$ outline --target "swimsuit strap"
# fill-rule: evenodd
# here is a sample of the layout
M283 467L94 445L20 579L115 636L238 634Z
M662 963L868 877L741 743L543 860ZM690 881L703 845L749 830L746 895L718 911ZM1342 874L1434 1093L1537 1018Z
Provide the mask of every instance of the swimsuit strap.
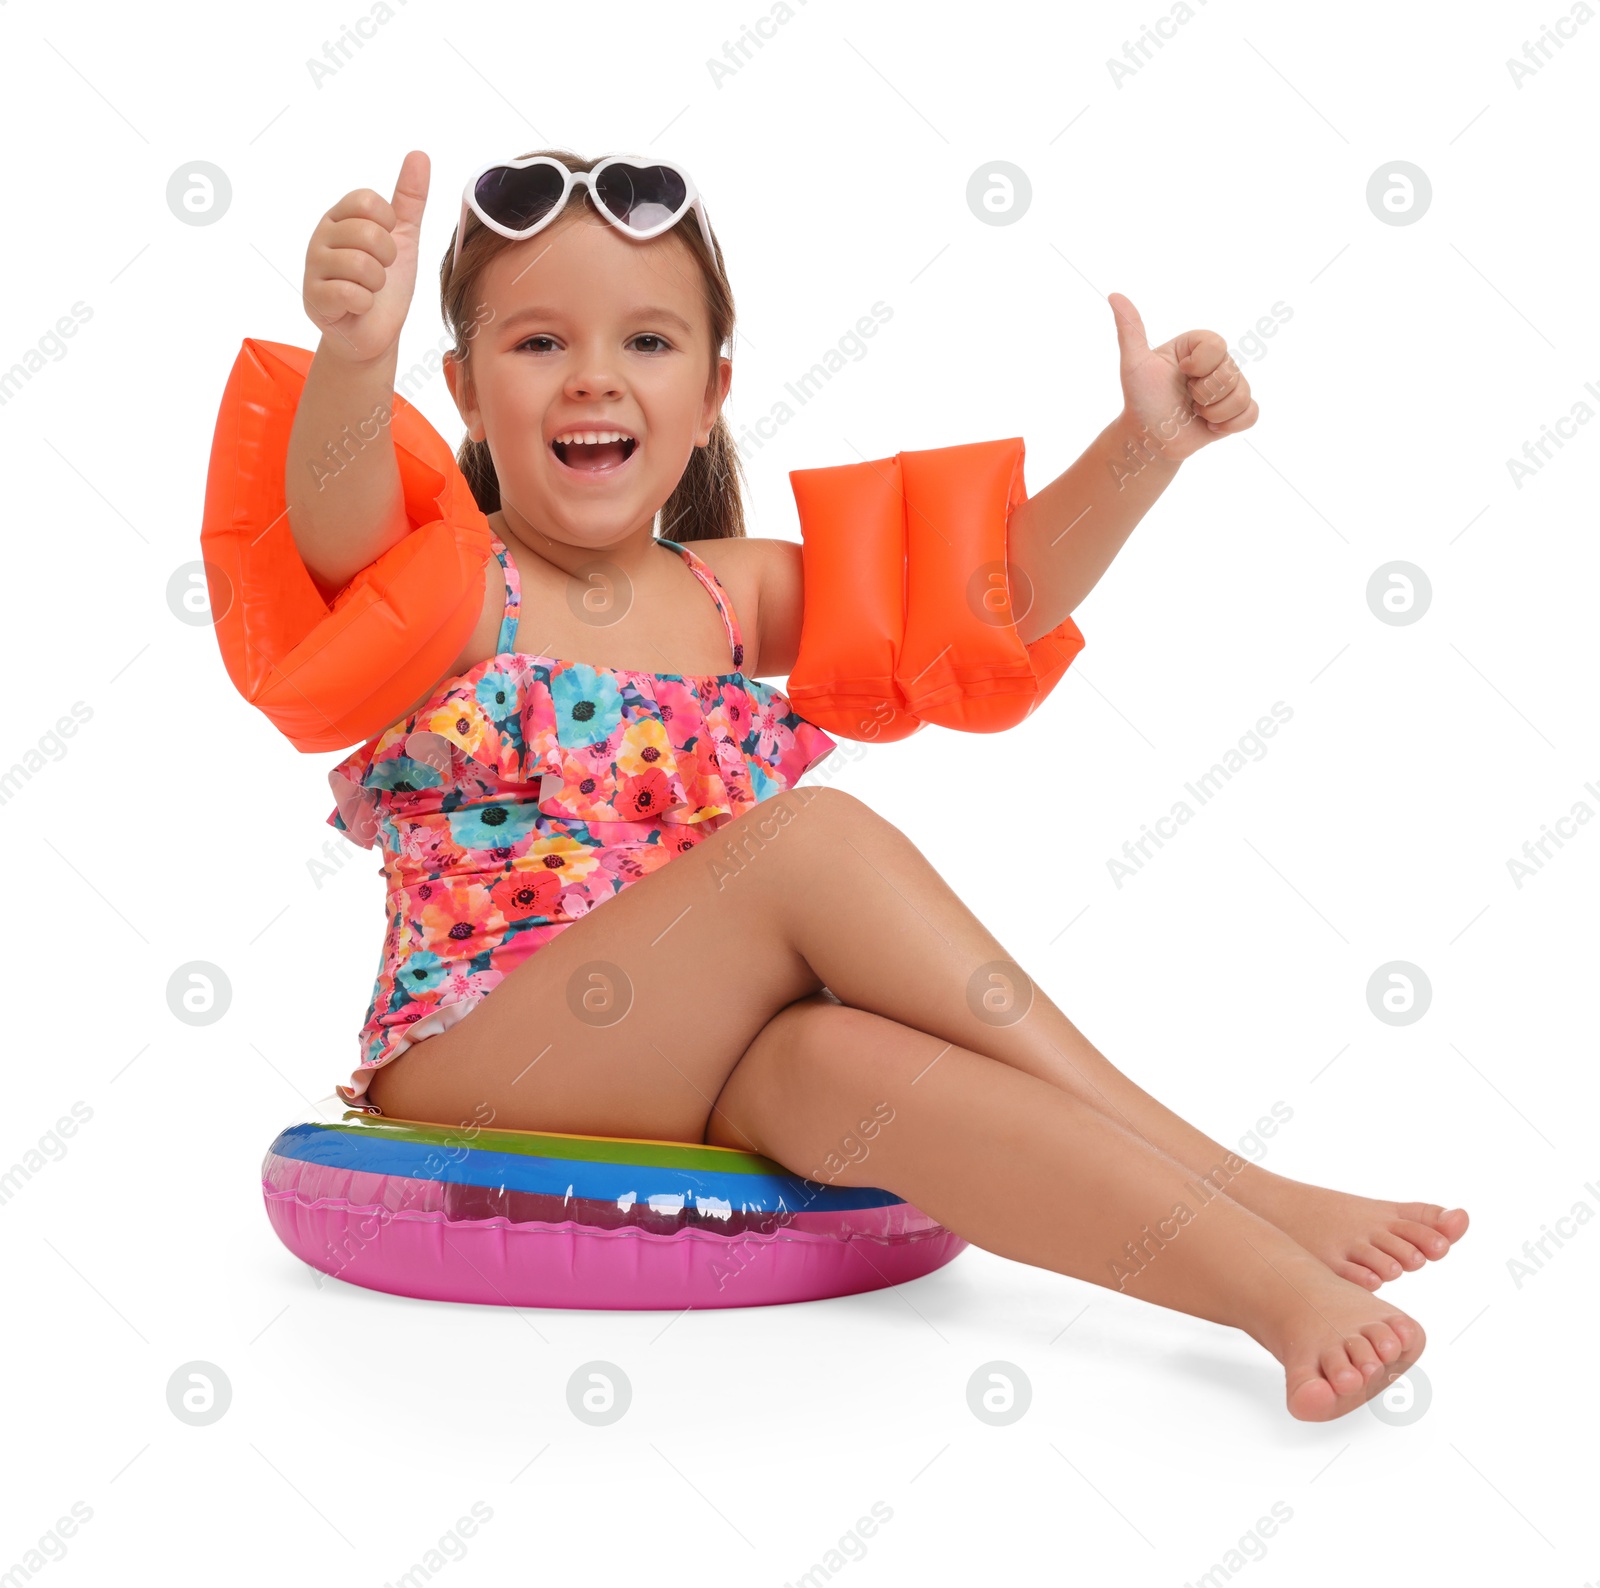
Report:
M687 546L663 537L658 537L658 543L670 547L680 554L690 569L705 587L715 603L726 627L735 673L742 670L744 654L741 632L730 601L715 574L705 562Z
M505 610L497 641L497 655L512 652L520 609L520 577L504 543L491 532L491 544L503 570L506 587Z
M686 546L660 536L657 542L676 551L712 597L724 623L736 672L742 670L744 654L741 632L730 601L713 571ZM502 540L491 532L491 544L503 571L506 588L504 613L497 641L497 654L513 653L521 603L520 578L515 564Z

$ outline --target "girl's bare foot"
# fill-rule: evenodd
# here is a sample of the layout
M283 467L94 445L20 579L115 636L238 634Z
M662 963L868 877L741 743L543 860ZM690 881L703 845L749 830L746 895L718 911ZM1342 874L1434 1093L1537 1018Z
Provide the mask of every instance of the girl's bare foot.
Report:
M1312 1258L1276 1253L1267 1258L1285 1284L1270 1288L1284 1300L1248 1331L1285 1366L1287 1405L1290 1414L1301 1420L1321 1422L1340 1417L1377 1395L1407 1371L1421 1355L1426 1340L1421 1326L1406 1314L1374 1298Z
M1447 1254L1469 1227L1466 1211L1419 1203L1394 1203L1347 1194L1289 1179L1249 1164L1245 1172L1227 1183L1227 1195L1276 1225L1328 1265L1335 1274L1370 1291Z

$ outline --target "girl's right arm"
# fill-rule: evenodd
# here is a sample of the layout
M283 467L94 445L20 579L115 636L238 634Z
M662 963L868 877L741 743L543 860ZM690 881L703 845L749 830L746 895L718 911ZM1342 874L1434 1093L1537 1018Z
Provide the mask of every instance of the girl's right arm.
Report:
M316 225L307 251L303 293L304 307L322 334L299 401L289 441L285 480L290 529L302 559L328 599L410 531L389 425L400 334L415 286L419 229L428 189L428 156L413 150L405 160L391 201L370 189L356 189L339 200Z

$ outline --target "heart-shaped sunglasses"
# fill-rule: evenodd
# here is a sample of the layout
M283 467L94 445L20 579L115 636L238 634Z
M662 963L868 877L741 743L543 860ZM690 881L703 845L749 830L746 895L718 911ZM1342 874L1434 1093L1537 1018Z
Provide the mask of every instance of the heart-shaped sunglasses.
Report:
M642 156L614 155L601 160L591 170L573 172L554 157L540 155L487 165L465 185L451 271L458 265L469 208L485 226L508 238L520 240L537 234L560 214L575 187L587 187L593 205L605 219L632 239L645 241L667 232L693 207L709 254L716 257L707 212L690 175L675 164Z

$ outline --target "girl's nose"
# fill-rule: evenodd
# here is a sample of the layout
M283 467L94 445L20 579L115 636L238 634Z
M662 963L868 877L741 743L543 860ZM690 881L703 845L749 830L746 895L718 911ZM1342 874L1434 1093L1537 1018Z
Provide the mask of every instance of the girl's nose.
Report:
M576 398L614 397L621 394L622 382L619 373L604 352L597 352L583 358L575 364L567 382L567 395Z

